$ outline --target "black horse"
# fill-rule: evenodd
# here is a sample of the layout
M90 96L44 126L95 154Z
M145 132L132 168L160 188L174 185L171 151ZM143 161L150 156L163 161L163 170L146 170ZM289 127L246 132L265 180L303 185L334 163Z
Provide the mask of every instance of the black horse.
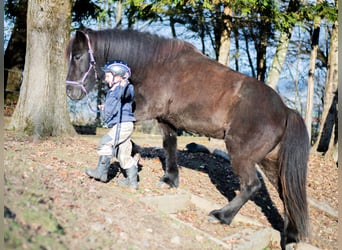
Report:
M258 190L261 185L257 175L256 165L257 163L278 191L284 205L285 217L283 245L305 239L308 233L308 213L306 191L306 177L309 148L309 140L307 130L302 118L297 112L287 107L275 91L260 81L237 72L203 55L191 44L180 40L164 38L156 35L130 30L123 31L114 29L95 31L87 29L76 33L70 42L67 50L70 61L67 79L67 94L71 99L78 100L82 98L93 88L101 66L110 60L116 59L125 60L131 68L132 72L131 80L135 87L136 95L136 117L138 121L152 119L156 119L161 127L163 138L163 144L166 154L166 164L165 173L161 180L173 188L179 186L179 173L176 160L177 142L177 128L209 137L223 139L230 156L233 169L240 179L240 193L228 204L222 208L211 212L210 217L228 225L240 209Z

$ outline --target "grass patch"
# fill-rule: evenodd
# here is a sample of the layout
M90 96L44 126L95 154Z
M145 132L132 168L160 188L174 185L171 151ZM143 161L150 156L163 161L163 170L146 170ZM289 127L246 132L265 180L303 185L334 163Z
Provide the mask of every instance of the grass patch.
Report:
M4 223L5 229L5 234L4 241L6 249L67 249L60 238L65 234L64 229L53 215L42 201L40 195L33 194L30 196L26 195L22 197L20 203L16 205L15 213L7 208L7 217L5 213Z

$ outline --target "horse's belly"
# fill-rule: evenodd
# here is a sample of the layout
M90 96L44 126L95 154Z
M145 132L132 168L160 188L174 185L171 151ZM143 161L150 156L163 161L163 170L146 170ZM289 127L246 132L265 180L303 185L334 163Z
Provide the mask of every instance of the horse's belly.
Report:
M176 119L170 119L170 123L175 127L179 129L183 129L188 132L194 133L199 135L213 138L222 139L224 138L225 131L225 127L223 123L220 124L218 121L212 121L212 117L202 117L205 119L200 119L188 117L179 117Z

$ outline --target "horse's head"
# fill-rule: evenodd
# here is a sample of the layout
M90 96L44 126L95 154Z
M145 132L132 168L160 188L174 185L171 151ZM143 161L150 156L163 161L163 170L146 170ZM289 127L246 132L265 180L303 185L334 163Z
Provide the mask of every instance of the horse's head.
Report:
M77 31L75 35L71 40L68 47L67 54L69 58L69 65L66 84L67 84L67 95L73 100L80 100L93 88L96 81L97 75L92 47L89 37L86 33L81 31Z

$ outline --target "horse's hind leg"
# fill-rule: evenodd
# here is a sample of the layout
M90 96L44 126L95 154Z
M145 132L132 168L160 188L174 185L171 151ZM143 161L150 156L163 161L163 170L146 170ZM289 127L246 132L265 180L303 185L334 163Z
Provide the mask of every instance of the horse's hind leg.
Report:
M161 129L162 130L163 140L163 147L165 151L166 157L166 163L165 172L164 176L160 179L160 181L166 183L171 187L178 187L179 183L179 172L177 164L177 134L175 129L169 125L160 121L158 121Z
M285 212L285 208L284 197L283 198L281 183L279 175L280 170L279 169L279 163L275 160L270 159L267 157L261 162L260 166L262 170L265 174L268 179L271 183L277 190L280 198L282 200L284 207ZM298 232L292 222L287 217L286 211L284 214L284 229L281 233L281 243L282 249L285 249L285 245L289 243L296 242L298 242Z
M209 216L217 219L223 224L230 224L235 216L241 208L261 187L261 183L257 176L257 172L255 167L255 163L248 160L234 159L236 160L232 159L232 164L234 172L239 176L240 180L240 193L234 197L234 199L221 209L212 211Z

